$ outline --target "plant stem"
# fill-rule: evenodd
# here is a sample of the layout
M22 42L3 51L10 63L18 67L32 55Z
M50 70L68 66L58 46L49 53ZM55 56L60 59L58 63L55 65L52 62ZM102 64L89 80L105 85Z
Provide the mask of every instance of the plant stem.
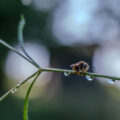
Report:
M84 75L82 76L88 75L94 78L94 77L98 77L110 79L115 80L120 80L120 77L116 77L112 76L99 74L87 72L78 72L77 76L78 75L81 75L79 76ZM43 68L39 69L42 71L53 72L61 72L66 73L64 72L72 74L77 74L74 72L76 71L70 70L61 69L53 68Z
M22 57L35 66L37 67L39 66L37 66L27 58L18 51L8 44L2 40L0 38L0 43L11 50L16 53ZM100 75L100 74L85 72L87 73L82 73L80 74L88 75L92 77L98 77L111 79L116 80L120 80L120 78L118 77L111 76L107 75ZM47 69L43 68L40 68L41 71L56 72L65 72L74 73L75 75L75 72L71 70L60 69L50 68L45 68Z
M4 45L6 47L14 52L29 62L35 66L37 67L39 66L37 66L30 60L18 51L7 43L1 39L0 40L0 44Z
M1 101L11 93L14 89L18 88L29 80L30 79L36 75L37 73L41 71L42 72L46 72L44 71L51 72L59 72L66 73L64 72L72 74L77 74L72 70L61 69L53 68L42 68L40 69L25 80L20 84L20 86L17 86L11 89L0 98L0 102ZM78 72L80 73L76 75L78 75L82 76L80 75L84 76L88 75L94 78L97 77L105 78L115 80L120 80L120 78L118 77L111 76L107 75L103 75L94 73L86 72Z
M30 60L31 60L32 63L38 68L40 68L39 64L36 63L33 58L29 57L31 56L26 52L24 45L23 36L23 31L25 24L25 20L23 15L21 15L21 19L18 27L18 39L20 46L21 49L28 58Z
M28 120L28 109L29 97L30 93L35 82L39 76L41 72L38 72L38 73L30 85L26 94L24 105L23 116L23 120Z
M14 87L12 88L1 97L0 98L0 102L5 98L11 93L13 92L11 91L15 91L13 90L17 89L29 80L33 77L38 73L41 71L39 69L38 71L34 73L22 82L18 84Z

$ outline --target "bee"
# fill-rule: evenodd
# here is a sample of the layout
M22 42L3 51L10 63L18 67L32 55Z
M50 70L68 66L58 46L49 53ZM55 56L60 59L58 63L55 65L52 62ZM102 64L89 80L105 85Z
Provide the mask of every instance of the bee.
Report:
M82 61L80 61L78 62L69 66L73 67L72 68L76 73L83 72L87 72L89 70L89 66L86 62Z

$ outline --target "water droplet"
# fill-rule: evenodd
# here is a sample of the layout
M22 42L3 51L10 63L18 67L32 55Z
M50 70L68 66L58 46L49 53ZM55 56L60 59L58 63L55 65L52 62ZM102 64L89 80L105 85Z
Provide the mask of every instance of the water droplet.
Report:
M13 94L19 89L16 88L12 90L11 93Z
M115 81L116 80L109 79L108 82L109 84L113 84Z
M14 92L16 91L12 90L12 94L16 93Z
M20 85L20 83L18 83L17 86L18 88Z
M64 72L65 77L66 76L69 76L71 74L68 72Z
M15 93L18 89L16 88L14 89Z
M86 75L86 79L89 81L92 81L93 79L94 78L88 75Z

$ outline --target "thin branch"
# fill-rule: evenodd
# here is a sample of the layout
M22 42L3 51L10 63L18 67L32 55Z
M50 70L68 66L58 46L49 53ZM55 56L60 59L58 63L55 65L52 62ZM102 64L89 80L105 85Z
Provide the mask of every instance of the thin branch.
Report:
M26 94L24 105L23 116L23 120L28 120L28 109L29 97L30 93L35 82L39 76L41 72L38 72L37 76L36 76L30 85Z
M38 70L38 71L34 73L22 82L17 84L16 86L12 88L1 97L0 98L0 102L4 99L10 94L13 92L11 91L14 91L20 87L29 80L33 77L42 70Z
M79 76L83 75L84 76L88 75L93 78L97 77L110 79L113 80L120 80L120 77L116 77L108 75L96 74L97 73L83 72L78 72L77 75L81 75ZM76 74L75 71L71 70L60 69L54 68L41 68L41 71L54 72L61 72L71 74Z
M37 67L39 66L37 66L30 60L18 51L7 43L1 39L0 40L0 44L1 44L14 52L29 62L35 66Z
M36 63L34 59L30 57L30 56L26 51L24 45L23 35L23 31L25 24L25 20L23 15L21 15L21 19L18 27L18 39L20 46L21 49L24 53L32 62L37 68L40 68L39 64Z
M37 67L35 64L34 64L27 58L14 48L2 40L0 38L0 44L4 45L6 47L11 50L25 59L32 64ZM85 72L87 73L82 73L80 74L88 75L92 77L99 77L111 79L116 80L120 80L120 78L118 77L111 76L107 75L100 75L100 74ZM53 68L40 68L41 71L45 71L54 72L63 72L76 73L72 70L58 69Z
M18 88L22 85L35 75L40 71L43 72L43 71L52 72L59 72L73 74L77 74L72 70L59 69L51 68L40 68L37 72L33 74L28 78L20 84L20 86L17 86L11 89L5 94L0 98L0 102L1 101L11 93L14 89ZM98 77L110 79L114 81L116 80L120 80L120 78L118 77L111 76L107 75L103 75L94 73L86 72L80 72L76 75L81 75L85 76L88 75L93 78ZM31 61L26 57L14 48L2 40L0 38L0 44L4 45L6 47L22 57L23 58L25 59L32 64L37 67L39 66L37 66Z
M5 94L0 98L0 102L1 101L11 93L14 89L18 88L28 81L30 79L36 75L37 73L41 71L42 72L46 72L44 71L51 72L58 72L72 74L76 74L75 71L71 70L62 69L48 68L42 68L40 69L25 80L18 86L15 87L11 89ZM107 75L103 75L94 73L86 72L80 72L76 75L84 76L88 75L93 78L96 78L97 77L110 79L114 81L116 80L120 80L120 78L118 77L111 76Z

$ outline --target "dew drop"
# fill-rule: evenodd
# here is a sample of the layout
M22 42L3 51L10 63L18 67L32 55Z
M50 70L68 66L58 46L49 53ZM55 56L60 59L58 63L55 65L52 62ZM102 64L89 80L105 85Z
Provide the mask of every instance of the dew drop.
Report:
M116 80L108 79L108 83L111 84L113 84L115 81Z
M15 93L18 89L16 88L14 89Z
M86 75L86 79L89 81L92 81L93 79L94 78L88 75Z
M16 93L14 92L16 91L12 90L12 94Z
M19 89L16 88L12 90L11 93L13 94Z
M18 83L17 86L18 88L20 85L20 83Z
M71 74L68 72L64 72L65 77L66 76L69 76Z

